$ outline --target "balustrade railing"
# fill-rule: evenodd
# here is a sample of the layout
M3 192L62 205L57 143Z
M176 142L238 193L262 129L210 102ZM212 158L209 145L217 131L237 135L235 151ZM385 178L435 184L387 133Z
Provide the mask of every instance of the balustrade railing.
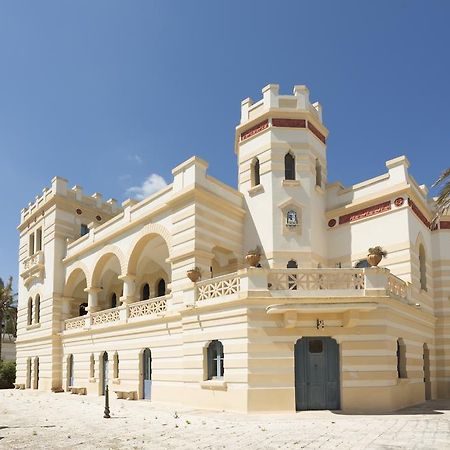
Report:
M198 294L197 299L199 301L214 298L220 297L236 293L240 291L240 278L238 273L232 273L218 277L208 280L197 282L196 285Z
M118 307L92 313L88 315L68 319L64 321L64 330L72 330L112 323L123 322L127 323L129 319L164 314L167 310L167 299L171 296L161 296L163 297L151 298L151 299L125 305Z
M337 290L364 289L364 273L362 269L324 269L271 269L268 276L269 289L273 291L280 290L305 290L309 291L320 290Z
M157 314L161 314L166 312L167 308L167 296L158 297L150 299L127 305L129 313L127 314L128 318L140 317Z
M403 298L403 299L407 297L407 285L405 281L404 281L392 274L389 274L388 279L388 292L398 297Z

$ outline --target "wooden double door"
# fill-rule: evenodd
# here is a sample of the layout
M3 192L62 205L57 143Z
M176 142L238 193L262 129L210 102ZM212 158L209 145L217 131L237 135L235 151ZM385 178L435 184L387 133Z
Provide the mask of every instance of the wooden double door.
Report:
M335 410L340 408L340 390L339 347L337 343L334 339L327 337L303 337L296 342L295 349L295 384L296 410L317 410L328 409Z

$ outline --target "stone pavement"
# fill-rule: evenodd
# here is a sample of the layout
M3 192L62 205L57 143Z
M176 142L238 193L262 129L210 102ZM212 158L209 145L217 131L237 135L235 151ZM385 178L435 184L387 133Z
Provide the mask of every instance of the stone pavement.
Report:
M111 419L103 419L103 398L87 396L76 396L65 393L55 394L32 391L2 390L0 394L0 449L156 449L303 449L446 449L450 449L450 400L438 400L390 414L372 415L354 415L324 411L287 414L251 414L247 415L199 410L144 401L132 401L111 399Z

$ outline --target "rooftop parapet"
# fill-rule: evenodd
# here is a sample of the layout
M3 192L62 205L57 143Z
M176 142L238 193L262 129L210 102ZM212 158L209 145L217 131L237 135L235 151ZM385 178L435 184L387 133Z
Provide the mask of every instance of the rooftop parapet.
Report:
M95 193L90 196L84 194L82 187L77 185L69 189L67 180L56 176L52 179L50 187L44 187L40 196L36 196L34 202L30 202L27 206L21 210L21 225L33 216L37 211L42 209L42 208L56 197L63 197L78 204L97 209L105 214L114 215L118 213L121 209L117 204L116 199L110 199L104 202L100 193Z
M322 107L319 102L311 103L309 97L309 89L304 85L295 85L293 91L293 95L279 95L279 84L269 84L262 89L263 99L255 103L251 98L247 98L241 102L241 125L246 123L266 112L273 109L287 111L291 112L296 111L312 113L316 117L321 124L322 122Z

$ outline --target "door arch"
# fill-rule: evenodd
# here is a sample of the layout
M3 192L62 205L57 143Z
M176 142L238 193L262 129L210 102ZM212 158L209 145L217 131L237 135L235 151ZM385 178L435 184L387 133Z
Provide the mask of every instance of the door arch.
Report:
M73 354L70 354L67 359L67 386L74 386L74 369Z
M427 343L423 343L423 365L424 379L423 377L425 388L425 400L431 400L432 398L431 390L430 369L430 354L429 349Z
M151 352L149 348L145 348L142 354L142 398L149 400L151 399L152 375L152 357Z
M294 350L295 380L295 390L296 410L317 410L328 409L335 410L340 408L340 379L339 346L335 340L329 337L303 337L296 342Z
M108 354L106 351L101 354L100 364L101 362L101 376L100 395L105 395L106 389L107 384L108 386L109 376L109 363Z

